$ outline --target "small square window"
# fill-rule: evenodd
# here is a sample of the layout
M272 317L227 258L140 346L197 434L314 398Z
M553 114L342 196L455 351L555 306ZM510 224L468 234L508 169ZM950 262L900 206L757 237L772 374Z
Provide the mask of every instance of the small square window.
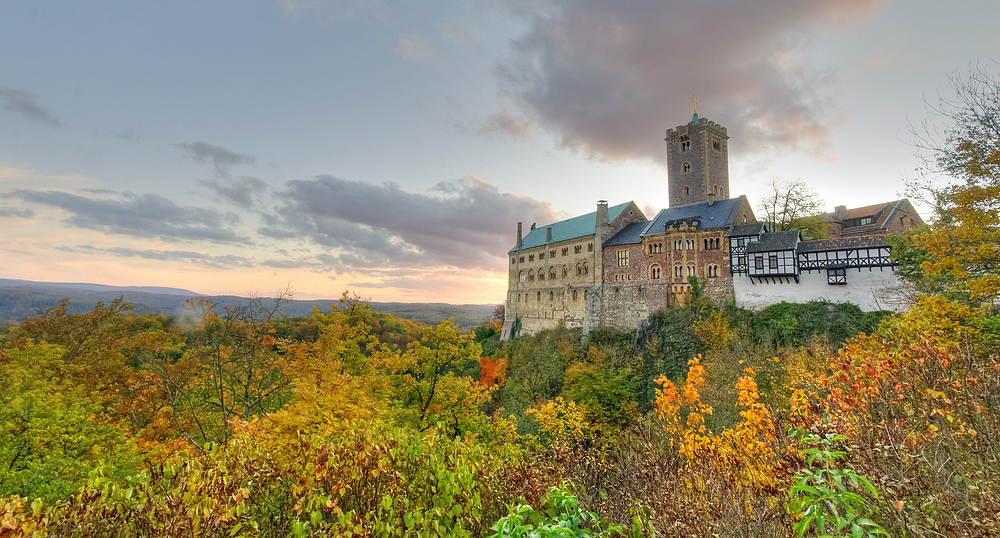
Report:
M769 255L769 269L778 269L778 256L775 254L771 254L773 255Z
M847 285L846 274L846 268L832 268L827 270L828 274L828 284L833 285Z
M563 256L567 256L569 251L568 247L566 247L561 249L561 255Z
M535 256L536 255L532 254L530 255L529 256L529 262L533 261L535 260Z
M763 268L763 259L762 255L758 255L756 256L755 257L755 269L762 270Z

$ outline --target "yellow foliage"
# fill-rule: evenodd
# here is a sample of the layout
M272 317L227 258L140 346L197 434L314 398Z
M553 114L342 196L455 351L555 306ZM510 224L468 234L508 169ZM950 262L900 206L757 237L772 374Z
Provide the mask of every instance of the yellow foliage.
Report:
M787 478L782 465L785 449L776 450L780 441L772 414L762 402L754 377L755 373L752 368L747 368L737 382L741 421L734 428L726 429L717 435L707 431L704 422L704 416L712 413L712 408L701 401L698 389L704 385L704 368L698 358L690 361L687 379L679 391L674 384L664 377L656 381L663 387L656 391L656 410L670 438L670 443L687 461L685 469L696 477L687 484L698 491L705 487L705 477L698 474L703 468L717 471L716 476L728 477L732 482L731 487L740 489L745 499L774 491L776 485Z
M586 420L586 406L572 401L564 400L561 396L547 402L539 407L528 409L526 413L534 415L541 430L549 436L554 443L565 443L578 441L586 438L589 434L590 427Z

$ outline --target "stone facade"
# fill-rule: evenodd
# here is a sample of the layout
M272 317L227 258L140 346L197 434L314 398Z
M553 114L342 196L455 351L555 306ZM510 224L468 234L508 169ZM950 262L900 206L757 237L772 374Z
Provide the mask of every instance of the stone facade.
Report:
M554 327L561 323L569 327L582 326L588 298L603 279L603 253L600 246L603 240L634 221L646 221L645 217L635 204L630 202L609 209L606 202L600 201L595 212L543 227L533 225L526 237L522 237L519 223L517 246L509 252L509 266L505 332L509 332L515 319L520 319L522 331L530 333Z

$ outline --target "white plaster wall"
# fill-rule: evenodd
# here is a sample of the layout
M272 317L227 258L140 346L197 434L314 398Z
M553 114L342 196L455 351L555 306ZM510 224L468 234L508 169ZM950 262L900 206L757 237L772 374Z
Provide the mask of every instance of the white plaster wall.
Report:
M802 272L798 283L789 277L790 283L753 283L747 275L734 275L734 291L737 304L742 307L757 310L782 301L799 303L823 299L835 302L846 302L855 304L865 311L882 310L899 310L904 306L890 299L895 295L890 290L902 284L892 268L847 268L847 285L831 285L827 283L827 270Z

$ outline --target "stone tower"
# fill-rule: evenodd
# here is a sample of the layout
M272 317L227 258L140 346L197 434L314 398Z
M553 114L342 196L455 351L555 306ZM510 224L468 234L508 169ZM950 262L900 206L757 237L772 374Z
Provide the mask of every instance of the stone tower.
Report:
M669 205L672 207L704 202L712 203L716 200L729 198L728 139L726 128L699 116L695 111L691 122L666 131L666 146L668 177Z

